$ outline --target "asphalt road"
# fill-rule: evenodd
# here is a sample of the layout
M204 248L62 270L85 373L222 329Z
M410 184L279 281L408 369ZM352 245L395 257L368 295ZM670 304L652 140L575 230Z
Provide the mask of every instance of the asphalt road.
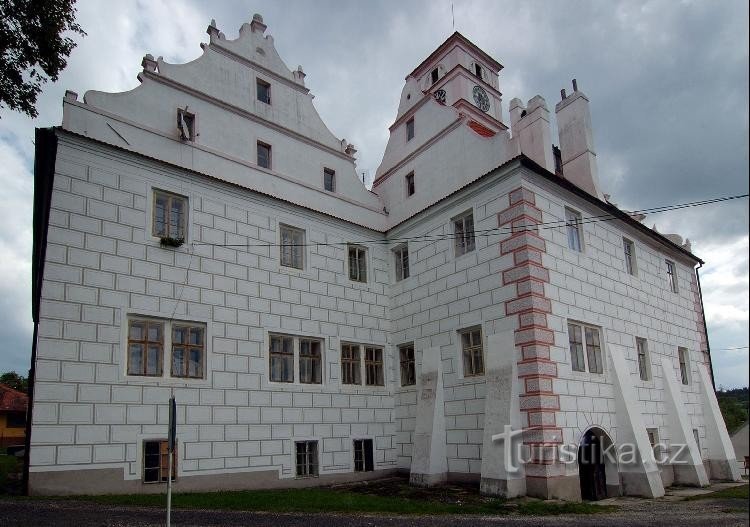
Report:
M173 510L172 523L175 527L211 526L293 527L370 527L383 526L428 527L529 526L577 525L584 526L698 526L709 525L713 527L736 526L749 526L748 503L735 500L670 501L633 500L622 504L618 512L610 514L533 517L528 516L478 517L435 516L407 517L377 515L305 514L287 514L201 510ZM164 511L151 508L105 506L81 501L31 500L6 498L0 500L0 526L119 527L123 526L150 527L165 524Z

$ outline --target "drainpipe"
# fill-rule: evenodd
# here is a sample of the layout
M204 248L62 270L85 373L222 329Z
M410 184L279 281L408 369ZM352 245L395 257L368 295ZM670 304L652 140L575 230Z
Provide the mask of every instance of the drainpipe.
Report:
M703 322L704 328L704 334L706 341L706 351L708 355L709 363L709 370L714 391L716 390L713 367L710 349L705 313L703 302L701 285L700 281L699 270L704 264L701 262L695 270L701 310L701 314Z

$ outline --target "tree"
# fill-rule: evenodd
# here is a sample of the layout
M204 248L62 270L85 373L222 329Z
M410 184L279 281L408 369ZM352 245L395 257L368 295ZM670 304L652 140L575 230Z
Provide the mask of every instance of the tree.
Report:
M6 106L12 110L25 113L31 117L37 117L36 103L42 84L49 80L56 81L60 73L67 66L67 59L76 44L70 37L61 35L66 31L83 35L87 34L75 21L75 0L1 0L0 5L0 107Z
M7 372L0 375L0 384L4 384L14 389L27 394L28 386L28 382L27 378L20 375L14 371L10 371L12 372Z

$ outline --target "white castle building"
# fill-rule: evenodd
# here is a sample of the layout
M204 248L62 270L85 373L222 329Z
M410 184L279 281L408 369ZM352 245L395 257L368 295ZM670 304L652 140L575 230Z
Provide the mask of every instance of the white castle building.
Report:
M607 200L599 185L588 98L575 86L555 107L560 149L553 148L548 105L543 98L510 101L510 116L502 113L499 73L503 66L456 32L407 76L390 138L370 192L357 177L354 146L330 133L316 112L301 67L291 71L280 58L258 14L231 41L212 23L200 58L179 66L145 55L137 89L123 93L66 93L62 127L36 130L33 308L36 335L32 363L33 396L28 477L30 493L162 492L168 476L166 446L169 396L176 396L178 419L174 477L176 491L319 485L409 472L412 483L427 486L455 480L476 481L485 494L575 499L620 495L661 496L671 484L706 485L710 479L738 479L733 450L714 395L696 265L703 264L678 237L661 235ZM593 460L587 455L607 448L619 456ZM573 444L574 460L560 455Z

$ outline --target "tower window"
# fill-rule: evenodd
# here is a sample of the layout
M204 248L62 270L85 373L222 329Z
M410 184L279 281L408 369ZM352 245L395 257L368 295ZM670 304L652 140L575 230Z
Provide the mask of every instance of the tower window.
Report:
M267 82L257 78L256 82L256 86L257 100L258 100L267 104L271 104L271 85Z
M257 164L264 168L271 169L271 161L272 149L271 145L258 141L257 144Z
M328 168L324 168L324 190L331 192L335 192L335 171Z
M405 176L406 190L407 197L412 196L415 192L415 185L414 172L411 172Z
M415 132L415 127L414 118L410 118L406 123L407 141L409 141L414 138Z
M474 72L477 77L481 79L483 76L483 70L480 64L475 63L475 72Z
M439 72L438 68L436 68L432 70L431 74L431 78L432 84L436 83L438 81L439 77Z

